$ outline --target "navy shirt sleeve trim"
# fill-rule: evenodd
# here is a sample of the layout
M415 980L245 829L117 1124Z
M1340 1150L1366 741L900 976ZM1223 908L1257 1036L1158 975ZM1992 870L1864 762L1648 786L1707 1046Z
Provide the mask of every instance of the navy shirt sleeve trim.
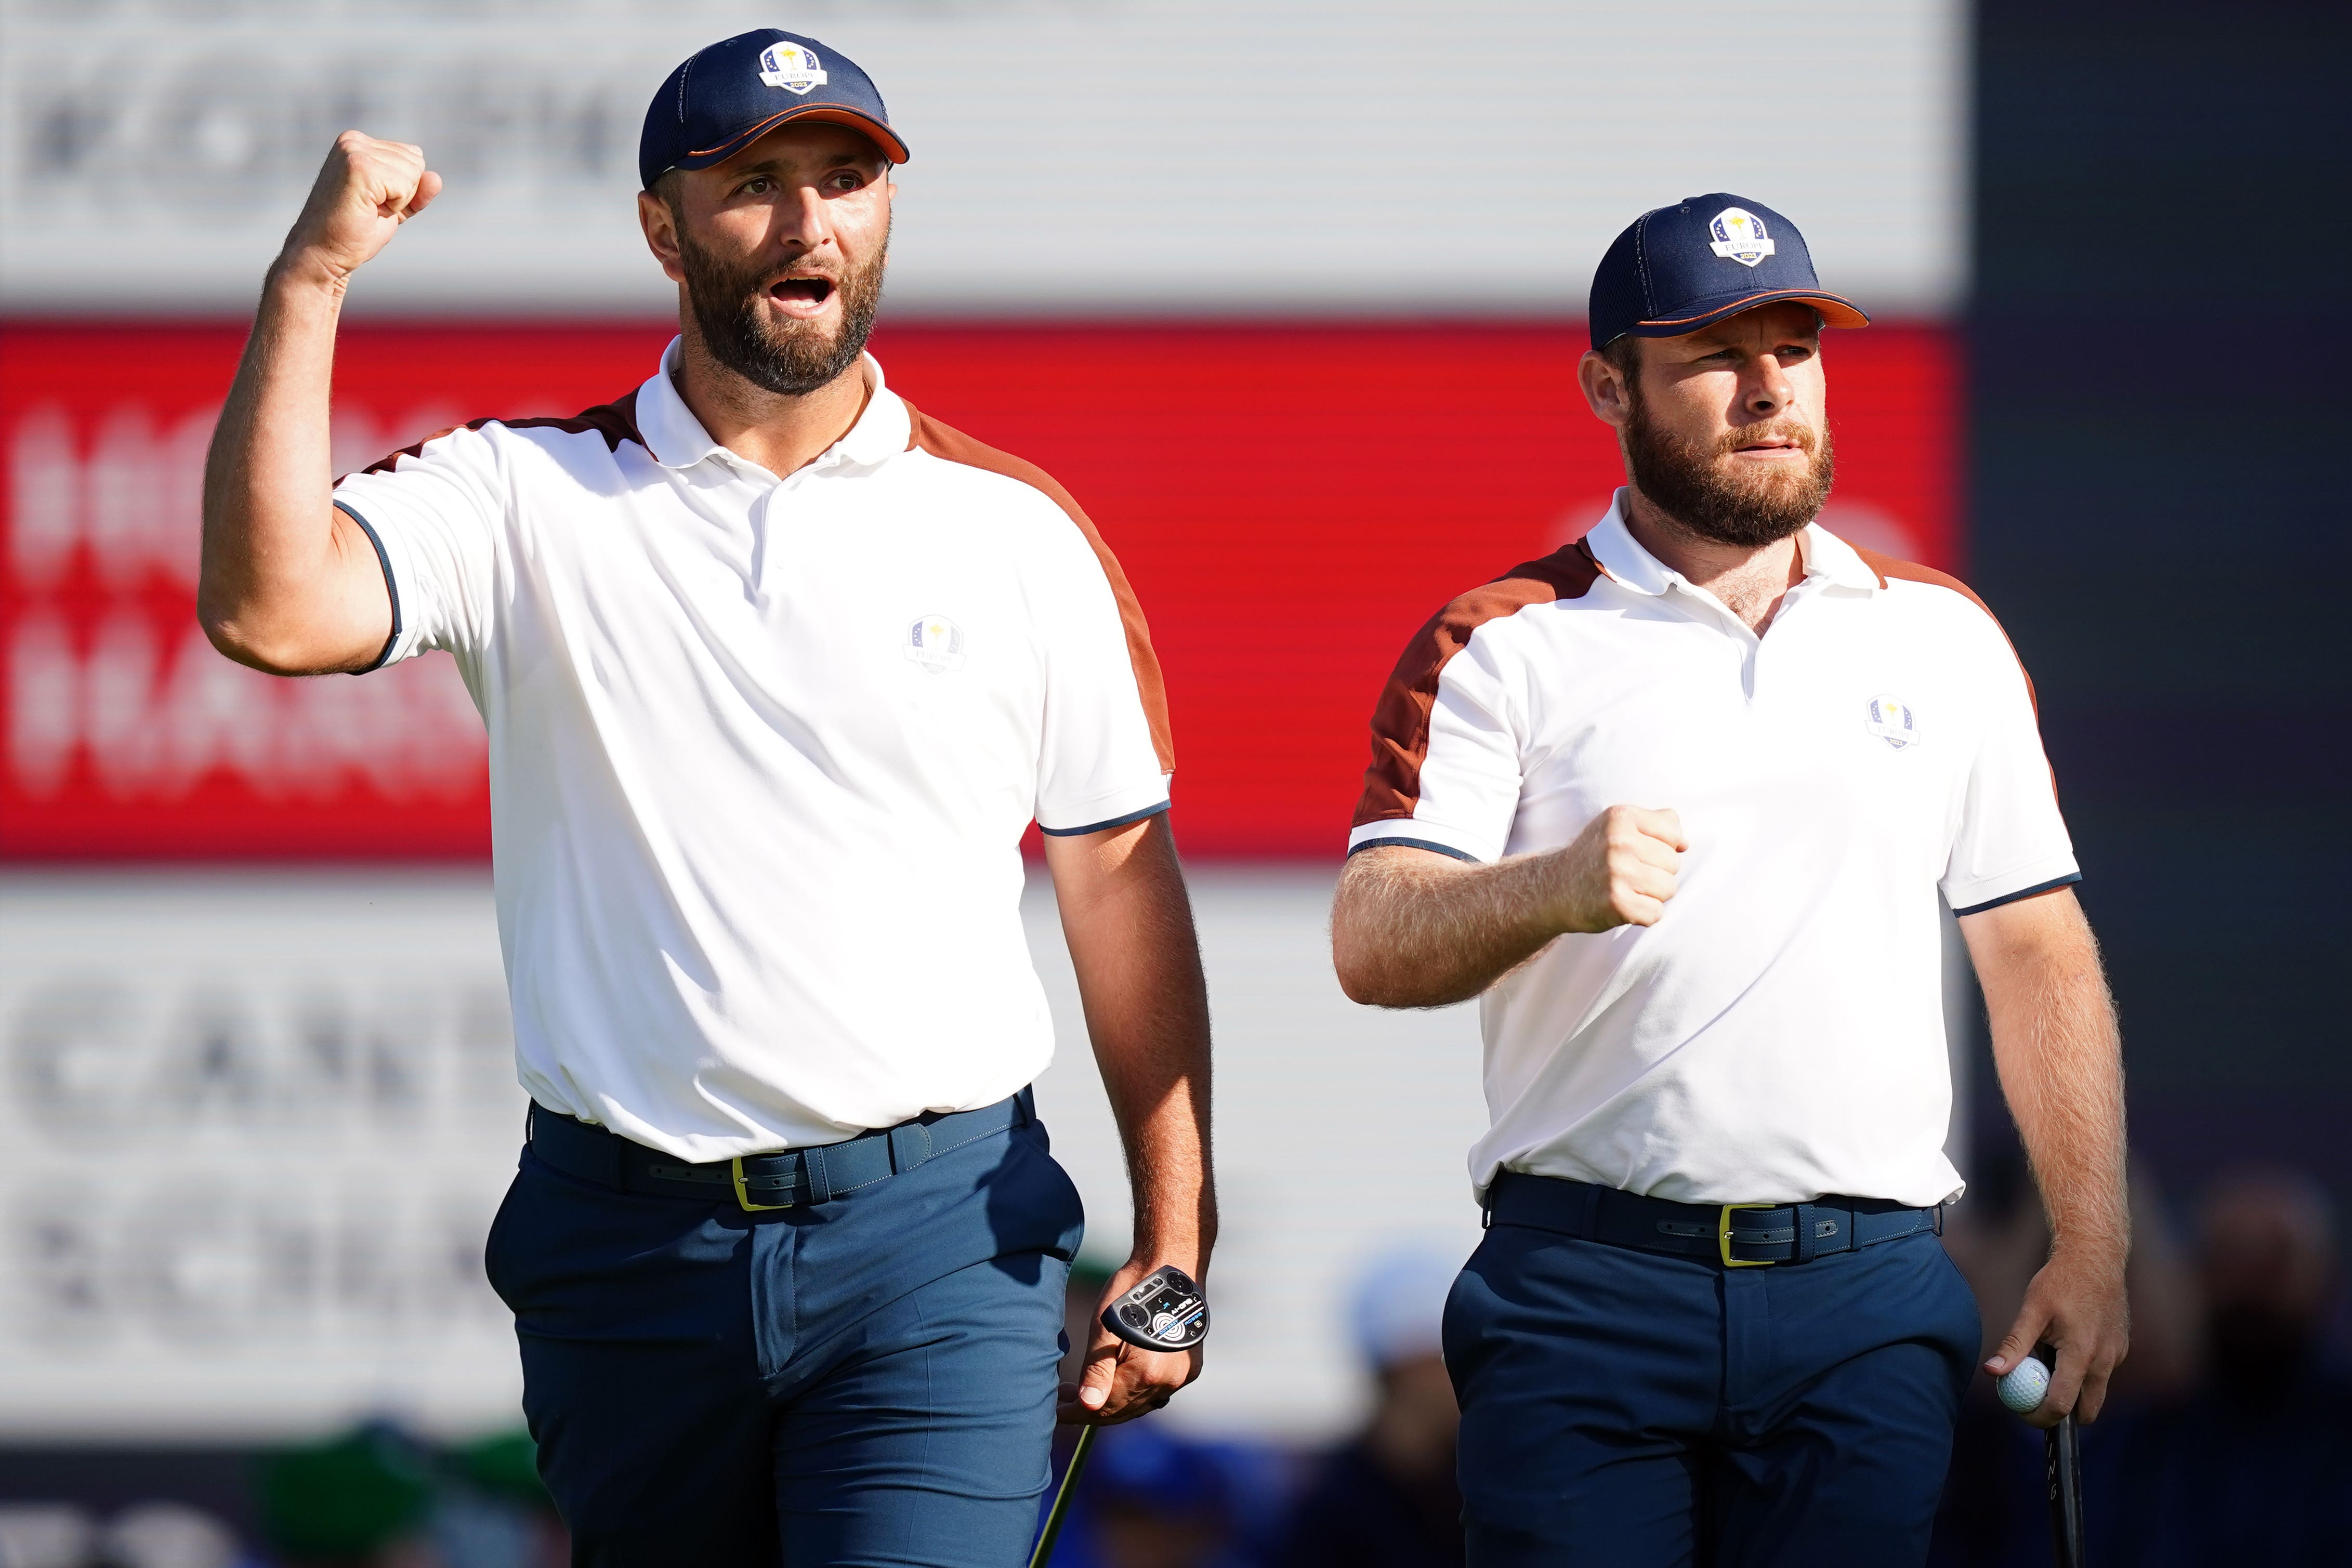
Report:
M372 663L354 674L369 673L383 668L390 659L400 640L403 628L402 608L396 583L385 547L377 532L363 516L347 502L338 498L331 503L353 520L367 536L376 553L384 580L391 606L391 632L382 650Z
M1348 852L1349 857L1358 852L1376 847L1396 846L1412 848L1434 852L1471 863L1481 863L1476 856L1441 843L1404 837L1383 837L1365 841L1351 847Z
M1040 825L1040 832L1051 836L1079 836L1130 824L1167 811L1171 809L1171 800L1163 800L1156 804L1113 819L1084 826L1060 829L1049 828Z
M2081 881L2081 873L2076 872L1981 903L1954 911L1955 917L1970 915L2017 901L2040 894Z

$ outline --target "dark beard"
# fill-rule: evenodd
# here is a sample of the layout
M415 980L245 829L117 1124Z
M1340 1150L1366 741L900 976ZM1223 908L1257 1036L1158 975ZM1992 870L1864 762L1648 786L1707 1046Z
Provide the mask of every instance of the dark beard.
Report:
M887 240L872 260L845 273L836 285L842 307L841 328L828 340L814 321L771 322L760 305L775 270L773 264L731 266L701 247L679 225L678 241L689 302L704 345L719 363L772 393L798 397L828 385L856 362L867 342L878 306L887 256Z
M1826 424L1817 433L1769 421L1733 429L1705 450L1693 449L1653 420L1636 378L1629 378L1629 417L1622 444L1632 483L1645 497L1675 522L1701 538L1740 548L1759 549L1792 536L1816 517L1830 494L1834 476L1833 446ZM1719 465L1719 460L1744 442L1767 432L1793 438L1809 455L1808 470L1800 477L1772 472L1738 478Z

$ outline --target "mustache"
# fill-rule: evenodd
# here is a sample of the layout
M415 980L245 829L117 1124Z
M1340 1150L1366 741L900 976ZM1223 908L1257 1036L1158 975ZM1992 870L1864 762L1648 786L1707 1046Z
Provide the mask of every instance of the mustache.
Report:
M1784 443L1797 447L1810 456L1816 453L1820 438L1814 430L1803 424L1774 419L1735 427L1717 437L1715 445L1715 455L1728 455L1749 445L1771 443Z

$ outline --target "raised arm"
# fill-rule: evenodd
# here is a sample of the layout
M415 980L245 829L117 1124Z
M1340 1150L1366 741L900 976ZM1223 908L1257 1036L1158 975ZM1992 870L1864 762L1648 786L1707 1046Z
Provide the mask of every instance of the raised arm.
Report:
M1482 864L1403 845L1374 845L1349 856L1339 879L1332 916L1333 959L1343 992L1357 1002L1392 1008L1437 1007L1474 998L1559 935L1655 924L1674 893L1680 852L1687 848L1675 812L1616 805L1594 819L1573 842L1561 849Z
M300 674L364 668L378 657L392 632L390 593L373 544L355 522L331 503L330 397L336 326L351 274L381 250L400 225L425 208L442 186L417 147L347 131L339 137L266 280L257 319L210 447L203 496L204 527L197 614L213 644L229 658L272 674Z
M1103 1307L1161 1263L1203 1277L1218 1224L1210 1157L1210 1039L1205 988L1188 898L1165 814L1132 825L1079 836L1045 836L1044 843L1093 1047L1124 1144L1133 1197L1134 1242L1130 1259L1114 1276L1102 1300ZM1080 1385L1065 1398L1063 1419L1105 1425L1147 1414L1199 1375L1202 1353L1148 1353L1118 1340L1097 1323Z
M2071 889L2063 888L1961 917L1959 924L1986 998L1997 1071L2042 1197L2053 1240L2051 1257L2031 1283L2018 1317L1986 1368L2000 1375L2042 1341L2058 1352L2049 1393L2031 1421L2051 1427L2071 1409L2085 1422L2095 1417L2130 1337L2124 1277L2130 1248L2122 1069L2118 1029L2094 936Z

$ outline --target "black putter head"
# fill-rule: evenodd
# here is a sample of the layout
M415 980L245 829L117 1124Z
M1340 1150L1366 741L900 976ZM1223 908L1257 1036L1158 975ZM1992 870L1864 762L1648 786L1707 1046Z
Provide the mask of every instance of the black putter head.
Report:
M1185 1351L1200 1343L1208 1331L1209 1314L1204 1294L1190 1276L1171 1265L1159 1267L1104 1311L1102 1325L1121 1340L1148 1351Z

